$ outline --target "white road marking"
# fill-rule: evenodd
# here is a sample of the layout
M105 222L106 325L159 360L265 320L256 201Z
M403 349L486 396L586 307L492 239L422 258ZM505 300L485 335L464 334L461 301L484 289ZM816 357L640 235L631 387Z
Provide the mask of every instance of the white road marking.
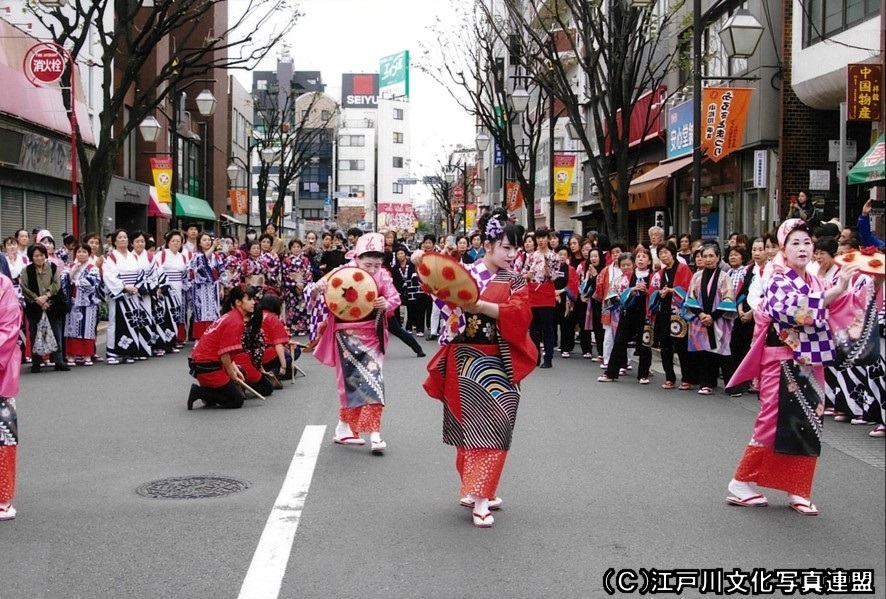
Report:
M279 595L297 528L299 523L317 459L327 426L313 425L305 428L280 491L265 526L239 594L239 599L276 599Z

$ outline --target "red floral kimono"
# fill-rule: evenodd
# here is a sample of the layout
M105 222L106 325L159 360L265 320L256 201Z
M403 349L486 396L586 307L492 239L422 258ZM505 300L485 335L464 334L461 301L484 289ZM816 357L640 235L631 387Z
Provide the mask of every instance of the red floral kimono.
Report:
M443 442L457 447L456 466L462 480L461 493L494 499L512 437L520 397L519 384L535 367L538 353L528 331L532 316L525 279L513 272L500 270L491 276L481 260L468 267L480 284L480 299L498 304L500 312L498 322L484 315L466 314L437 300L447 321L441 339L444 344L430 362L424 388L431 397L441 400L444 405ZM500 327L499 322L507 322L507 327Z

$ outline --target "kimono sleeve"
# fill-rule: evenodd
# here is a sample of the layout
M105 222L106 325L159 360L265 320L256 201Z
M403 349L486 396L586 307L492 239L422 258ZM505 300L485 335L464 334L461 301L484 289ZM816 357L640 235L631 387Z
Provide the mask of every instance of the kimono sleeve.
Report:
M402 301L390 274L386 269L380 270L376 279L380 295L384 296L388 303L386 314L387 317L391 317L400 306Z
M7 397L15 397L19 392L21 354L18 343L22 318L18 300L15 290L10 280L4 275L0 275L0 395Z
M823 298L824 292L797 288L786 274L775 274L770 281L764 300L766 304L767 311L773 320L786 327L807 326L813 326L820 328L825 326L826 314Z
M265 332L265 341L267 345L271 346L279 344L287 345L290 341L290 336L284 325L275 314L266 314L262 327Z
M218 336L217 345L216 357L220 359L223 354L233 354L243 350L242 334L244 329L244 323L238 318L227 318L223 317L218 323L218 328L216 332Z
M153 295L160 284L159 278L158 265L157 261L148 253L146 264L142 264L143 277L140 278L139 291L140 295Z
M88 265L79 272L77 277L71 282L78 288L78 292L90 296L98 292L101 280L98 268L92 265Z
M103 280L104 284L107 289L109 297L116 299L122 295L124 290L124 282L120 277L118 267L114 255L110 254L104 262L103 269Z
M689 284L684 302L685 308L689 310L697 316L702 313L699 295L701 286L702 269L694 274Z
M499 330L502 337L508 344L520 344L524 341L532 319L532 313L529 303L528 285L518 276L511 284L511 292L507 300L499 305ZM505 322L507 326L500 326Z

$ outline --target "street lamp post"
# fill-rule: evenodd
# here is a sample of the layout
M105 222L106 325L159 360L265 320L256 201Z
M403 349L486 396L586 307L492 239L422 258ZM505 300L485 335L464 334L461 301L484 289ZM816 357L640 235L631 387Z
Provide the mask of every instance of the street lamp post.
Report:
M251 148L245 162L237 156L232 155L230 164L226 169L230 182L238 187L239 177L241 170L241 166L245 169L246 175L246 192L247 204L246 215L247 215L246 226L248 230L251 226L251 191L252 187L251 182L252 177L251 160Z
M692 57L693 81L693 108L692 213L690 223L690 235L695 240L702 238L701 203L701 176L702 152L701 147L702 119L702 83L706 78L702 76L702 36L707 14L702 15L701 0L693 0ZM720 30L719 35L729 57L747 58L754 54L763 32L763 26L745 9L737 9ZM756 79L753 77L731 77L725 76L709 78L719 80Z
M467 170L465 166L451 163L446 166L444 174L447 183L452 184L456 182L456 172L461 172L461 194L462 226L463 232L466 228L466 202L465 191L467 184ZM456 223L453 223L453 233L457 231ZM452 189L450 186L450 196L452 195ZM488 147L488 138L486 143ZM478 140L480 139L478 134ZM452 198L450 197L450 203Z
M176 196L179 184L179 148L178 144L180 119L180 114L185 112L184 107L187 96L183 89L197 83L215 83L216 79L200 79L191 81L180 90L172 83L169 94L172 99L171 130L171 144L172 164L170 181L171 197L171 228L176 229L178 220L177 215ZM199 112L202 116L209 117L213 114L218 101L207 87L194 99ZM156 142L160 129L159 123L154 116L147 116L139 126L143 137L146 142L151 143Z
M448 184L452 184L456 182L456 172L461 173L462 207L462 230L463 234L467 233L466 225L468 182L468 166L465 164L454 164L450 163L445 167L444 176ZM483 190L477 181L471 188L471 192L476 202ZM480 137L478 134L478 146ZM480 135L485 135L482 131Z
M554 164L555 158L554 139L555 141L555 122L554 99L553 95L549 90L548 95L549 143L549 153L548 157L549 163L548 173L549 183L549 229L556 234L555 223L555 188L554 184L555 170Z

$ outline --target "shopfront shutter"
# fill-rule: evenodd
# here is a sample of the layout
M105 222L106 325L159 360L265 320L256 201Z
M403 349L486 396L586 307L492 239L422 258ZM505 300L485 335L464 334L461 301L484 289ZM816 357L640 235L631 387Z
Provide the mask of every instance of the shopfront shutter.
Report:
M51 195L47 199L47 228L52 232L58 247L62 245L62 237L64 233L71 234L70 219L70 201L66 198L62 196Z
M648 229L655 224L654 217L654 210L647 209L630 213L634 224L633 231L634 235L630 236L632 240L631 244L635 246L638 243L642 242L648 244L649 240ZM632 251L634 247L629 247L628 250Z
M23 190L18 188L0 187L0 232L3 238L14 235L16 230L24 227L24 197Z
M33 228L42 229L46 228L46 198L45 194L34 192L29 190L25 192L25 227L30 232ZM57 233L50 231L55 235Z

